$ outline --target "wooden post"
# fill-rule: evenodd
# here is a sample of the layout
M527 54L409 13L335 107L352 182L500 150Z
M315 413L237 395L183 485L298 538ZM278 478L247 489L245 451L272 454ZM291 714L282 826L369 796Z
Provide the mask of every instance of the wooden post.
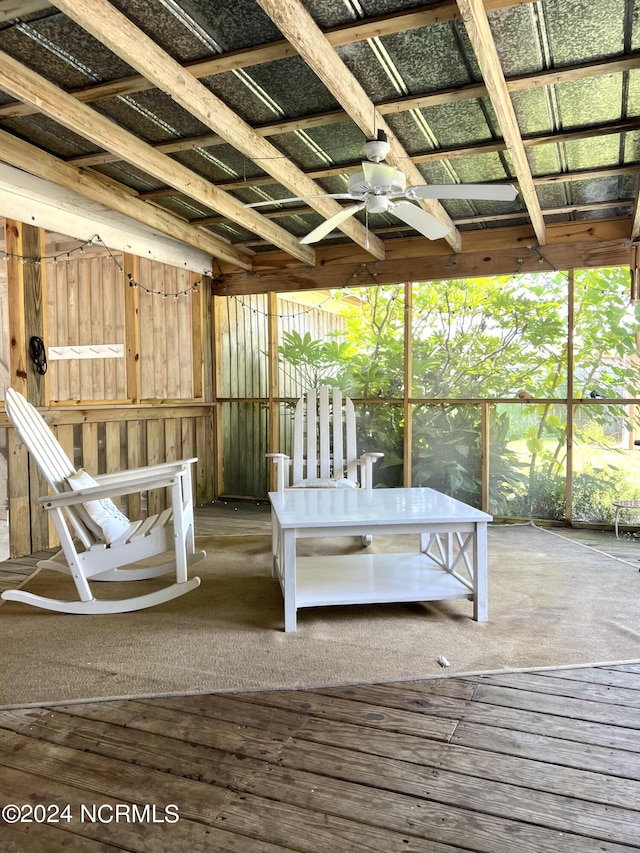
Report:
M194 480L195 502L200 503L208 503L214 498L215 484L214 472L215 460L213 435L215 410L214 395L214 353L212 281L210 277L203 275L197 293L193 293L194 305L194 322L196 310L199 316L200 332L200 345L199 352L194 343L194 372L197 367L197 363L201 363L200 374L200 396L202 400L212 402L211 413L205 417L196 419L195 430L196 454L198 458ZM194 375L194 397L197 395ZM191 280L197 280L194 275Z
M482 511L489 513L490 499L490 403L486 401L481 404L481 507Z
M222 364L221 351L221 335L219 307L227 298L214 296L212 302L212 319L213 373L213 393L214 413L213 432L214 464L214 498L221 494L224 488L223 443L223 417L217 402L218 390L221 386L221 368Z
M191 291L191 330L193 374L192 385L192 395L194 399L203 399L205 359L205 352L210 349L210 341L205 341L203 337L203 292L207 289L203 280L199 288ZM192 289L201 278L192 272L189 277L189 284Z
M567 341L567 414L566 441L566 469L565 492L565 522L570 525L572 521L573 465L573 429L575 408L574 403L574 347L575 297L574 283L575 279L574 270L570 268L567 272L568 282L568 318Z
M413 286L411 282L404 285L404 300L405 304L404 315L404 391L403 395L404 415L403 460L403 485L407 488L411 487L412 481L412 418L413 410L410 401L412 394L412 290Z
M280 452L280 406L277 400L279 393L278 327L278 318L277 314L278 302L277 294L273 291L268 293L268 443L268 452ZM268 466L267 479L269 491L277 490L277 475L276 466L272 464L270 460L266 460Z
M125 327L126 353L126 375L127 397L135 404L141 400L140 351L139 295L137 286L130 286L130 281L138 283L139 275L139 262L137 256L124 254L124 277Z
M20 392L35 406L42 406L47 404L47 389L46 374L39 373L30 356L30 343L32 336L41 339L46 344L44 308L46 301L44 269L41 262L44 252L44 232L39 228L12 220L5 220L5 250L8 256L7 273L9 328L9 381L12 387ZM47 494L48 486L37 466L29 464L26 448L14 441L8 452L10 548L11 556L19 556L49 547L49 527L46 515L37 501L38 497Z

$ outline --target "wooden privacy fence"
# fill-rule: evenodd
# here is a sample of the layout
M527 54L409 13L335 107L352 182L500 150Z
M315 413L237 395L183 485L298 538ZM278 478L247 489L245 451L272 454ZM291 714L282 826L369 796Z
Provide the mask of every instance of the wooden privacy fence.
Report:
M92 474L116 471L185 458L198 457L193 474L194 502L200 504L211 500L213 491L213 407L211 403L183 403L185 404L144 406L120 405L115 409L102 406L69 408L55 407L40 410L76 468L82 467ZM11 556L20 556L57 545L54 532L38 502L40 496L47 494L47 486L34 464L29 464L26 448L20 443L6 416L3 412L0 416L0 427L7 428L8 502L11 536ZM168 506L165 490L155 490L142 495L131 495L124 499L122 509L133 519L143 514L155 514Z

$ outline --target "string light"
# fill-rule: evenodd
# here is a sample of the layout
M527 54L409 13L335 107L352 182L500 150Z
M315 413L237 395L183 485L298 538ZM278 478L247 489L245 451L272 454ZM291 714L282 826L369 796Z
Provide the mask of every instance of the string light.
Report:
M74 253L85 255L85 247L98 244L106 250L107 254L121 272L127 276L129 286L138 288L151 295L157 295L166 298L173 298L178 299L191 293L196 293L207 277L211 276L211 271L204 270L201 278L186 288L174 294L169 294L164 291L150 288L134 280L132 274L126 273L123 266L98 234L94 234L91 238L82 242L75 248L48 255L32 256L23 255L4 251L4 260L8 261L12 258L19 260L23 265L29 262L39 265L44 261L50 261L56 264L62 259L69 263Z
M73 249L48 255L28 256L4 251L4 261L14 258L25 264L30 261L39 266L44 261L52 261L55 265L63 257L68 263L75 252L85 255L85 247L98 244L105 249L107 254L121 272L127 276L129 287L135 287L150 295L154 295L178 299L191 293L196 293L207 277L211 278L228 297L253 313L267 318L273 316L272 312L262 310L246 302L242 298L230 292L223 282L223 274L215 276L212 270L204 270L202 278L175 294L170 294L158 289L150 288L134 280L131 273L126 273L123 266L98 234L96 233ZM380 265L376 260L373 272L366 263L360 263L354 271L348 274L344 284L336 290L343 291L354 285L364 286L366 281L362 282L361 277L365 277L374 285L379 285L377 269ZM279 313L275 315L280 319L294 318L309 314L336 298L331 295L316 305L289 314ZM539 264L547 263L553 272L560 272L554 264L542 255L538 246L529 245L526 249L536 256ZM520 274L524 263L524 258L518 258L515 275ZM457 254L451 256L452 265L457 262ZM394 295L393 300L399 300Z
M280 319L290 319L304 316L322 308L322 306L336 299L333 294L328 296L323 300L317 304L301 310L290 313L273 313L268 311L264 311L246 302L240 297L229 291L220 278L214 278L214 283L218 284L220 290L224 291L226 297L233 300L243 308L248 310L255 314L266 318L273 317ZM372 284L378 284L377 276L377 272L371 272L366 263L361 263L356 270L348 275L343 285L334 289L342 292L348 289L349 284L354 285L354 279L358 279L362 275L370 279ZM358 284L364 284L362 281Z

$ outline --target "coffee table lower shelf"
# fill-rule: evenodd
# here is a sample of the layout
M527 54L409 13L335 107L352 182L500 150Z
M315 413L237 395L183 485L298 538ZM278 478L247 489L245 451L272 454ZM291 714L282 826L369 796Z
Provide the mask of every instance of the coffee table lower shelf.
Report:
M423 553L409 553L371 554L367 553L329 557L297 557L296 565L295 608L316 606L426 601L453 599L473 599L473 590L457 577L444 569Z

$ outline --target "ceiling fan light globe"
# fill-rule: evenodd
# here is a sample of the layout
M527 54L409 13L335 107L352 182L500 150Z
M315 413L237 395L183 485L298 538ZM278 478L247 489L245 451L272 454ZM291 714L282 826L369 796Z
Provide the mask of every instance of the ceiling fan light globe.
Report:
M367 208L368 213L373 214L386 213L390 209L391 203L387 196L383 195L369 195L367 199L366 210Z
M381 184L374 184L366 180L364 173L361 171L354 173L350 178L348 184L348 192L355 197L362 197L370 193L377 193L387 195L392 195L402 194L406 187L406 178L400 171L396 170L395 174L389 183Z

